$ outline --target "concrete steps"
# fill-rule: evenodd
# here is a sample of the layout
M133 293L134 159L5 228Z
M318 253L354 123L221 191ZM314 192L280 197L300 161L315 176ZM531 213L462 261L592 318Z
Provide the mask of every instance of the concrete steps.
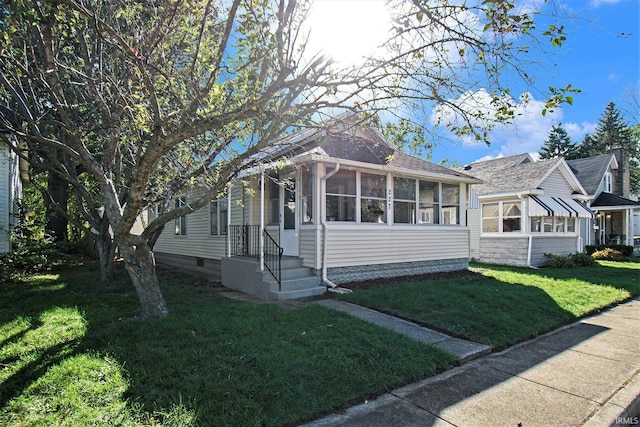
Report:
M321 295L326 292L326 287L320 285L320 280L311 268L302 266L302 258L286 256L281 259L281 284L279 285L269 271L263 273L264 282L269 284L269 290L270 299L279 300L294 299Z

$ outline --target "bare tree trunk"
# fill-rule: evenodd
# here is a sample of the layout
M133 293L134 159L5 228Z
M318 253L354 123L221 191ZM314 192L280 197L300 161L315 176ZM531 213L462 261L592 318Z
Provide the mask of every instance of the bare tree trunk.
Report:
M135 287L141 303L141 312L138 318L143 319L151 317L165 317L168 313L166 303L163 297L160 289L155 267L155 260L152 252L146 244L134 245L133 243L125 244L119 243L120 250L124 259L126 269Z
M66 217L55 210L47 203L47 210L46 214L47 218L46 229L47 233L52 236L55 242L68 241L68 236L67 231L68 221ZM54 203L56 203L63 211L67 212L68 192L68 183L53 173L50 173L48 179L48 191Z

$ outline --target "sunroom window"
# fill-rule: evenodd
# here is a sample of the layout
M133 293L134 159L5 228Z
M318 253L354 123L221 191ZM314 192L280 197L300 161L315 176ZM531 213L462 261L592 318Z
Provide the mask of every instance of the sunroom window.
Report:
M503 227L502 232L512 232L521 230L521 215L520 202L503 202L503 216L502 223Z
M416 179L398 178L394 178L394 223L400 223L415 224L416 191Z
M341 170L326 181L326 215L327 221L356 221L356 171Z
M459 185L455 184L442 184L442 224L459 224L459 215L460 193Z
M418 220L420 223L435 224L439 224L439 183L435 182L425 181L419 180L419 216Z
M521 209L519 201L504 201L506 202L487 203L482 205L482 231L486 233L505 233L521 231Z
M366 173L361 173L361 222L378 223L386 223L386 200L385 196L386 190L386 177L383 175L370 174Z
M499 203L492 203L488 204L482 204L482 231L486 233L495 233L499 232L499 220L500 208Z

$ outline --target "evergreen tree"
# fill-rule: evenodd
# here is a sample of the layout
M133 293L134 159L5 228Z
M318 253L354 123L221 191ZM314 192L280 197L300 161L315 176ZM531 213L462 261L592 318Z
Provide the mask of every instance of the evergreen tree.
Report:
M595 133L591 135L586 135L581 143L577 148L577 158L583 158L612 153L615 148L622 148L629 161L630 174L631 178L630 187L631 193L636 193L640 188L640 144L639 137L632 126L623 118L622 114L612 101L610 102L600 118Z
M550 131L547 139L539 152L541 159L548 159L562 157L566 159L573 159L577 157L576 145L572 142L570 137L564 128L561 123L560 124L553 126Z

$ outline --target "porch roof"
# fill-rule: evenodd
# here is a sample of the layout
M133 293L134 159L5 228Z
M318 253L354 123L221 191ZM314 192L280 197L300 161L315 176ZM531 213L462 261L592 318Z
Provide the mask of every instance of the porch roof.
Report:
M529 208L529 217L545 216L566 217L593 218L594 214L588 207L572 199L567 198L539 195L531 195L530 197L533 202Z
M592 202L591 207L596 208L601 208L605 207L610 208L618 208L622 209L629 208L640 208L640 203L635 201L630 200L610 193L603 192Z

